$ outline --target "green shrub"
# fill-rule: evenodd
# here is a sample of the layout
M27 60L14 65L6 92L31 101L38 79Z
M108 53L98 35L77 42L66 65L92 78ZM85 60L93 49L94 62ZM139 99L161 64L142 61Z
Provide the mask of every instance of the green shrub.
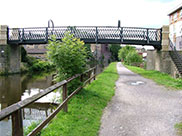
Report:
M121 48L120 44L112 44L108 46L110 47L109 48L112 55L111 57L113 61L119 61L118 54L118 53Z
M34 61L32 66L30 66L30 71L35 72L48 71L50 71L53 67L51 63L47 61L37 60L35 61Z
M29 65L27 66L32 66L33 64L38 63L38 59L36 59L36 58L31 56L27 56L27 61L25 62Z
M125 62L126 60L126 56L127 56L129 52L134 51L135 51L135 48L131 46L126 45L128 46L122 47L119 51L118 56L120 60Z
M84 42L79 39L75 38L72 34L68 33L66 33L64 39L63 37L62 42L58 41L57 41L55 36L53 36L51 41L49 41L48 50L47 55L51 62L55 65L58 72L57 80L60 81L71 77L75 75L75 74L79 74L85 71L86 69L87 54L86 49L84 45ZM75 89L78 81L74 81L77 83L73 83L74 85L75 86L71 85L70 84L71 88L68 88L69 93Z
M127 54L125 62L127 65L140 66L140 65L142 62L142 58L136 51L132 51Z
M126 64L128 65L141 66L139 65L143 62L142 58L143 57L139 55L134 47L130 46L126 46L124 47L119 50L119 54L118 55L121 60L122 61Z

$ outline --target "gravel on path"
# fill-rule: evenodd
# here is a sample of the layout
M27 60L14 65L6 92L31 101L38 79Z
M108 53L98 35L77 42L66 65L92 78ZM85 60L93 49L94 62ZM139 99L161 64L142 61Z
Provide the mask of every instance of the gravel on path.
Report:
M121 63L117 63L117 67L119 78L116 83L116 88L115 95L111 101L105 109L102 117L100 130L99 132L99 136L176 136L176 131L174 125L182 120L182 91L172 91L162 86L157 85L156 83L151 80L142 77L130 71L124 67Z

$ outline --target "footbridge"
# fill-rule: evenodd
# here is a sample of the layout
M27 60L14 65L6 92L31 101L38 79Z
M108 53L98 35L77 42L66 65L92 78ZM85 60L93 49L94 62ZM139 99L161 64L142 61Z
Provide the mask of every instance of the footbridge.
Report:
M40 44L47 44L50 39L51 41L51 36L54 35L56 36L56 39L61 41L68 32L74 35L74 37L79 38L88 44L94 43L97 44L126 44L135 45L152 46L158 50L168 50L169 46L169 39L168 41L169 34L169 30L168 26L164 26L158 29L154 28L129 27L121 27L119 21L117 26L54 26L53 22L49 21L47 27L42 27L20 28L10 28L6 25L0 25L0 73L16 73L20 72L21 53L20 49L21 45ZM52 22L52 25L49 24Z
M161 47L162 29L149 28L129 27L106 26L105 26L62 26L58 27L46 27L24 28L8 28L8 44L16 44L20 45L29 44L46 44L51 39L51 35L55 35L57 40L61 40L64 36L66 32L69 32L75 36L73 37L79 38L85 42L85 43L89 43L110 44L123 44L144 45L150 45L157 49L161 49Z

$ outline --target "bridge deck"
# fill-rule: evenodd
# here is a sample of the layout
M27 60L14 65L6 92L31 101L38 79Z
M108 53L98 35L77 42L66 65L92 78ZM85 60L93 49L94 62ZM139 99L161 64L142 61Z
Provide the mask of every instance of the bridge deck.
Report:
M79 38L85 42L86 43L103 43L107 44L108 43L127 44L148 45L154 46L156 48L160 49L161 47L161 29L145 28L125 27L104 26L80 26L76 27L76 26L72 27L70 26L67 26L63 27L58 27L50 28L46 27L32 28L10 28L8 31L8 44L40 44L47 43L49 39L50 41L51 35L55 35L57 40L61 40L66 32L70 32L70 33L74 34L75 37Z

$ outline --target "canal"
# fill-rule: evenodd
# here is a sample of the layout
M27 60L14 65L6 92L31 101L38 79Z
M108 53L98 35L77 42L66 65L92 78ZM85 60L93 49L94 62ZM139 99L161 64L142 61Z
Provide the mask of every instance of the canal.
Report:
M51 74L33 77L25 75L15 74L17 75L4 76L0 76L0 110L1 110L19 101L23 100L36 94L42 91L53 84L52 80L52 76ZM59 101L60 95L59 91L55 92L53 92L49 94L32 104L22 110L23 114L23 123L24 127L30 126L32 122L35 122L43 120L54 110L57 105ZM0 136L11 136L12 126L11 121L11 117L9 117L0 122Z

